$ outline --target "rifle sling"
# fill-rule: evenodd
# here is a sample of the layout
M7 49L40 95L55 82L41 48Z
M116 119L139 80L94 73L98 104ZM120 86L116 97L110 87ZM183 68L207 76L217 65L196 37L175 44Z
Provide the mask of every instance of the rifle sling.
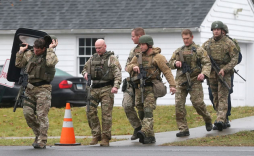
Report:
M36 111L36 102L35 102L28 98L23 99L31 103L33 104L31 104L24 102L23 101L23 106L27 106L31 108L35 111Z

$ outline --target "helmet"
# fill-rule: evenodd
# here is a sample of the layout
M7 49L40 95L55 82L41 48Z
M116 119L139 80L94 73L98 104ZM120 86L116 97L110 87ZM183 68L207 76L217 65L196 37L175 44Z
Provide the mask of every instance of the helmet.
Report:
M151 46L153 46L154 42L153 44L153 40L151 36L149 35L144 35L139 38L139 43L145 43Z
M223 29L223 23L220 21L214 21L211 26L211 31L214 29Z
M51 39L56 41L57 39L55 35L50 35Z
M229 33L228 28L226 24L223 24L223 30L227 33L225 34Z

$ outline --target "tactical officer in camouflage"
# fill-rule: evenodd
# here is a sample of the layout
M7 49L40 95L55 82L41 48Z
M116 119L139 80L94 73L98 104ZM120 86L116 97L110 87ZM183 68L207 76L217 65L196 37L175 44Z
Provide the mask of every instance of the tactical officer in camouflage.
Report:
M170 59L169 64L171 69L177 69L177 72L175 80L177 85L176 90L175 98L176 120L178 128L181 131L175 135L178 137L188 136L190 135L187 123L186 117L186 113L185 104L188 93L190 94L190 99L194 108L195 108L198 114L202 116L205 122L207 132L212 130L212 120L209 113L206 109L206 106L203 100L204 95L203 94L203 90L202 83L205 78L209 78L211 69L211 65L209 57L206 51L201 47L197 45L193 42L193 33L188 29L184 29L181 34L185 45L175 51Z
M93 82L91 90L91 102L90 100L91 105L89 111L87 108L87 117L89 125L92 133L93 139L90 143L90 145L94 145L101 141L99 146L109 146L109 140L111 140L112 115L112 111L114 103L114 94L118 92L122 79L121 70L121 66L116 56L114 56L114 52L106 51L106 45L104 39L98 39L95 43L95 48L97 53L94 54L85 64L83 69L82 74L86 80L88 80L87 75L90 74ZM100 102L101 103L102 117L102 130L101 128L99 120L97 113L98 113L97 108ZM92 73L88 73L89 70Z
M135 98L135 94L134 89L135 91L134 85L132 80L133 72L129 73L130 77L126 78L123 82L123 86L126 85L122 91L123 91L123 100L122 105L126 114L127 117L131 125L134 129L133 136L132 134L131 140L136 140L137 138L137 133L140 129L141 131L141 123L140 119L142 120L143 118L142 114L144 114L143 111L138 113L140 115L141 113L141 118L139 118L135 109L135 101L134 96ZM145 35L144 29L140 27L137 27L132 30L131 34L134 44L138 44L139 39L142 35ZM138 45L137 46L136 46L130 51L129 56L126 63L125 69L125 71L128 64L129 64L134 56L136 56L136 54L141 52L140 46Z
M226 125L228 125L223 128L226 128L231 126L229 122L229 118L228 118L231 114L231 95L229 95L233 93L233 86L234 74L232 74L231 79L231 90L229 91L228 100L228 108L226 116ZM223 27L222 31L223 35L227 36L228 38L234 42L236 46L239 51L238 63L236 64L239 64L241 62L242 58L240 47L238 44L237 40L232 38L227 35L229 32L227 25L223 23ZM209 98L211 101L214 107L213 98L212 92L210 87L208 87L209 94ZM218 128L219 127L215 126L214 125L213 130L218 130Z
M25 67L26 71L28 75L28 84L25 93L26 98L24 98L23 103L23 111L26 121L28 125L33 131L36 137L34 143L32 144L34 148L46 148L47 138L47 134L49 123L48 118L48 114L51 104L51 93L52 87L50 83L53 79L55 74L55 66L58 62L58 59L53 49L57 46L58 42L57 40L52 40L52 42L49 46L49 48L46 48L46 44L44 38L38 38L34 43L33 50L26 51L28 47L27 43L25 47L20 47L19 53L17 51L15 66L21 68Z
M153 128L153 112L156 108L156 102L157 98L155 96L155 90L153 89L156 81L162 82L160 75L162 71L170 85L170 91L173 95L177 89L175 89L176 85L174 79L165 57L160 54L162 49L158 48L151 47L153 46L153 40L151 36L147 35L144 35L139 38L139 43L142 53L137 56L134 56L130 63L127 67L126 72L127 70L130 74L133 70L135 74L134 80L136 76L138 80L134 81L135 89L135 103L136 107L139 112L144 112L143 117L142 124L142 128L137 134L140 143L146 144L150 144L155 142L155 138ZM142 75L144 82L143 84L140 83L141 79L140 80L140 75L137 77L137 75L146 73L146 75ZM143 89L143 94L140 93ZM143 103L141 102L143 98ZM142 72L140 71L145 70Z
M228 101L229 89L225 86L228 85L230 89L231 87L231 76L233 72L233 68L234 68L238 61L238 58L239 52L235 45L233 41L232 41L227 37L222 34L223 24L221 21L214 21L211 26L211 30L213 33L213 37L211 38L202 45L203 48L207 51L212 61L212 58L219 68L220 68L218 74L216 72L214 69L212 69L209 80L209 86L211 89L213 97L214 106L217 113L217 118L214 124L218 129L220 131L227 127L226 122L226 116L228 108ZM224 83L220 79L218 75L219 75L223 77Z

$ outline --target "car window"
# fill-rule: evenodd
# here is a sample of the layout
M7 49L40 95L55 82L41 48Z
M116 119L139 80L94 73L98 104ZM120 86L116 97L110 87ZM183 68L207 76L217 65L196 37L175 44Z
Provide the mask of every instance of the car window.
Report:
M34 42L37 38L32 37L28 36L21 36L23 35L19 36L19 38L22 42L23 43L27 43L29 45L33 46L34 44Z
M57 68L56 67L56 71L55 76L73 76L68 73Z

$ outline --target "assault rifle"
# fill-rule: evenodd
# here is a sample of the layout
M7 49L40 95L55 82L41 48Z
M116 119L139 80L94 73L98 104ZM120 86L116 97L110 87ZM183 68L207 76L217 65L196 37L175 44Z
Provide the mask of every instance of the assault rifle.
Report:
M219 79L227 88L229 91L231 89L227 83L226 82L223 76L219 74L220 70L220 68L216 63L212 57L213 56L209 56L211 61L212 67L212 68L216 73L219 78Z
M91 95L91 91L90 93L91 89L91 86L90 88L91 84L91 74L90 73L91 63L89 67L88 65L87 72L87 81L86 85L87 93L87 111L91 110L90 109L90 105Z
M138 79L140 79L140 85L141 97L141 101L143 105L144 101L144 90L146 77L147 73L145 69L143 68L142 61L142 53L139 53L139 54L135 56L138 58L138 62L140 73L138 75Z
M187 81L182 83L181 85L180 83L181 86L186 84L187 82L188 84L187 92L188 91L192 90L191 89L192 83L191 85L190 73L192 72L191 68L184 60L183 55L181 50L179 53L180 59L182 66L182 73L186 75ZM196 52L196 49L194 48L192 48L192 51ZM183 46L182 49L184 48Z
M191 68L186 62L182 62L182 73L186 75L187 81L182 83L182 84L179 85L181 86L187 84L188 84L188 86L187 91L191 91L191 86L192 86L191 82L190 73L192 72Z
M20 106L22 106L22 102L24 98L28 98L24 95L28 82L28 75L25 71L25 69L24 67L21 71L21 76L20 76L18 84L22 86L20 88L18 94L15 100L14 109L13 107L13 112L15 112L17 107Z
M247 80L243 78L238 72L239 70L232 69L234 70L234 74L235 73L241 78L245 81Z

